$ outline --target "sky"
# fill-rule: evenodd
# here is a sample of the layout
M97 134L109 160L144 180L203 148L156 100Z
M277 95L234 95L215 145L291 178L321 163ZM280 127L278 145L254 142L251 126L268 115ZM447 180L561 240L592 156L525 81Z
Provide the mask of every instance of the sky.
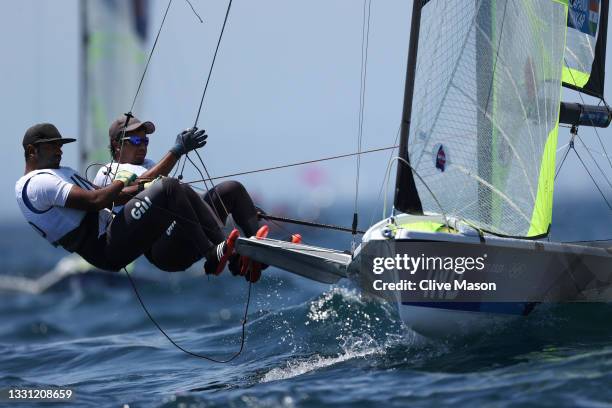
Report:
M361 62L362 0L312 0L307 2L282 0L234 0L232 8L199 123L209 134L208 144L200 151L209 172L216 176L355 152L357 148ZM34 123L46 121L55 123L65 137L78 137L78 106L79 44L77 0L3 0L0 16L0 90L0 116L3 126L0 155L3 171L0 181L0 222L20 217L14 196L14 183L23 173L24 165L21 140L26 129ZM185 0L174 0L151 62L139 103L142 110L136 113L140 119L153 121L157 127L149 149L149 157L159 159L172 144L178 131L193 125L206 78L227 5L226 1L190 0L205 22L200 24ZM400 124L412 2L406 0L372 0L362 150L393 145ZM352 203L355 192L356 158L349 158L237 178L263 203L281 202L292 203L307 213L310 208L340 201ZM360 202L375 199L382 185L389 155L389 151L362 156L359 190ZM597 199L597 192L575 159L570 157L555 190L555 198L582 196ZM150 38L158 30L167 0L152 0ZM64 147L63 165L78 167L77 148L74 144ZM593 132L585 129L580 132L598 151L602 150ZM607 150L612 152L609 129L599 131ZM185 171L185 181L200 178L193 169ZM559 142L560 147L567 143L567 129L562 129ZM131 100L116 108L118 114L129 110ZM576 96L567 93L566 100L577 100Z

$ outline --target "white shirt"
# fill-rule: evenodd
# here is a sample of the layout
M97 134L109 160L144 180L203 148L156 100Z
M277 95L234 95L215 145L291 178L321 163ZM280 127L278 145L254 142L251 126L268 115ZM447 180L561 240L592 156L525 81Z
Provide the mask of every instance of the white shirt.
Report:
M86 211L69 208L65 208L65 203L72 188L76 185L84 189L93 190L94 186L74 170L67 167L61 167L57 169L44 169L32 171L23 176L16 182L15 189L17 202L21 211L29 224L51 243L55 245L58 240L79 226L85 215ZM99 236L103 233L111 215L109 211L101 210L99 219L100 223Z
M145 159L141 165L135 165L127 163L122 163L120 164L116 162L112 162L112 171L110 162L99 169L96 175L93 183L98 186L103 187L111 183L117 170L117 166L121 170L126 170L131 172L139 176L145 172L153 167L156 163L149 159Z
M112 171L110 162L99 169L94 180L94 184L100 187L104 187L113 181L115 173L119 170L124 170L129 171L139 176L153 167L156 163L146 158L141 165L137 165L126 163L122 163L112 162ZM113 212L117 213L121 210L123 206L113 206Z

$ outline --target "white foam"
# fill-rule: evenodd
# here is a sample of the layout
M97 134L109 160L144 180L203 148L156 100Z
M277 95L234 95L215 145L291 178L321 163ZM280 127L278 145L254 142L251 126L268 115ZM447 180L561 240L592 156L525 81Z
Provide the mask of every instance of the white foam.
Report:
M261 383L289 379L313 371L324 368L349 360L375 354L382 354L385 350L380 347L370 347L358 349L348 350L334 357L323 357L319 355L315 355L307 359L303 360L288 362L286 366L272 369L262 378Z

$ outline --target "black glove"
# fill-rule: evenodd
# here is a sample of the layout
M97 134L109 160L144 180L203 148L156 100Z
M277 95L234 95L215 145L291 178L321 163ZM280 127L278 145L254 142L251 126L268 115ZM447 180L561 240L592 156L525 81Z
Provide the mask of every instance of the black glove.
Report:
M184 131L179 134L176 139L175 144L170 150L173 153L178 157L179 157L186 153L204 146L206 143L207 135L205 130L199 130L195 127Z

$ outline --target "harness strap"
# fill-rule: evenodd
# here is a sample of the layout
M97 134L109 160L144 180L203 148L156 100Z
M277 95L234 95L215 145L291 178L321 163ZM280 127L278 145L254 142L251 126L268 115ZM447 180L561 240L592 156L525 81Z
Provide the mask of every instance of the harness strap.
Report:
M52 173L46 172L41 172L34 175L27 180L24 185L22 189L22 202L23 200L25 206L32 212L36 214L43 214L49 211L53 208L52 206L45 210L40 210L34 207L34 206L29 199L27 195L27 188L29 184L33 177L40 174L46 174L53 175ZM38 226L37 229L39 229Z

